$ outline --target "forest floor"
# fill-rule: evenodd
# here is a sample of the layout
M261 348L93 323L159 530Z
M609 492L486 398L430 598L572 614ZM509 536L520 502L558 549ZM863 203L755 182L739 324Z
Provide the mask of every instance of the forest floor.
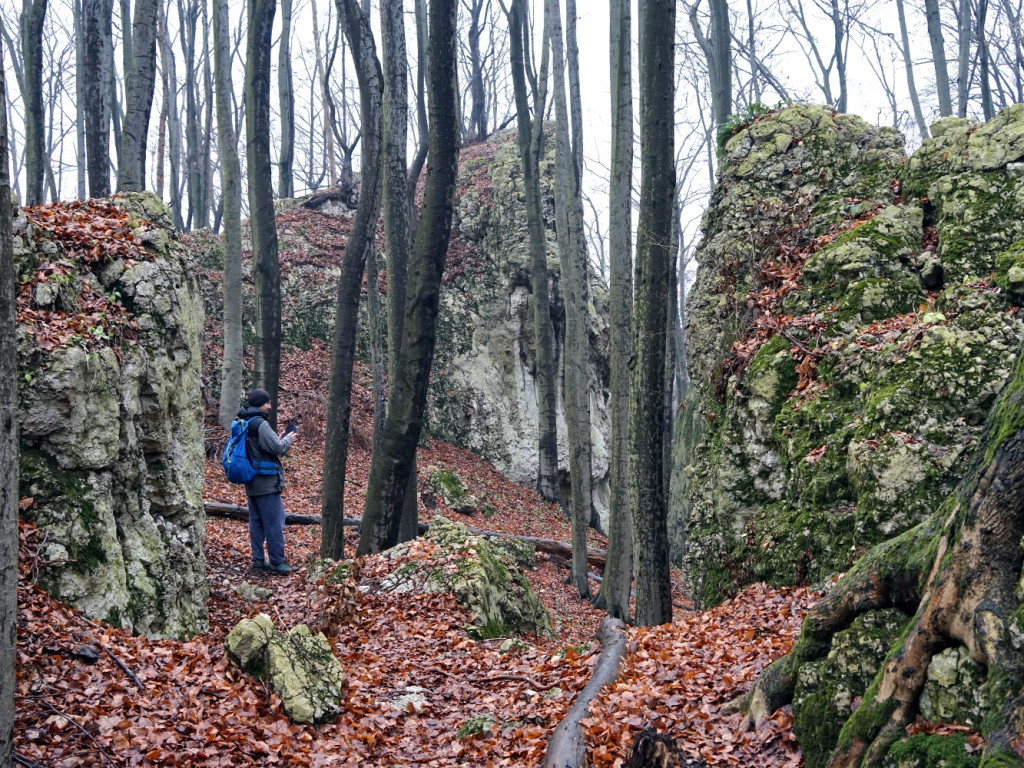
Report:
M240 619L265 611L280 630L304 623L318 630L324 621L316 590L306 579L306 565L320 552L318 526L288 526L286 552L296 570L284 576L251 570L246 523L210 517L206 540L210 631L187 641L151 640L89 620L46 595L34 585L36 529L21 527L16 745L19 766L540 766L548 739L588 679L601 648L593 636L602 616L567 585L568 562L539 552L537 568L526 574L552 615L558 639L526 638L526 647L499 656L501 640L473 641L463 629L469 618L450 595L375 593L359 597L357 617L331 639L346 675L342 715L320 727L291 725L268 686L239 672L226 660L222 639ZM646 726L673 735L695 765L800 766L802 760L786 709L755 731L738 734L739 715L721 716L719 706L746 690L763 667L789 649L814 595L803 589L773 590L756 584L716 609L700 612L690 609L682 574L673 572L674 622L657 628L630 628L627 654L619 681L603 690L584 722L590 766L620 766L638 731ZM570 541L566 516L467 451L433 440L418 453L421 489L431 468L450 468L497 508L491 516L464 516L438 506L437 511L472 527ZM322 437L324 349L286 354L281 415L302 417L301 432L287 460L286 510L318 514ZM373 404L362 369L355 390L346 506L358 515L368 466ZM216 454L207 459L205 500L245 504L239 487L225 484ZM257 605L234 592L243 581L273 589L273 597ZM369 557L361 574L364 582L382 578L388 566L381 557ZM426 705L402 708L395 701L418 686ZM356 530L347 530L346 551L354 553ZM591 546L604 548L605 541L592 532ZM421 520L434 514L421 505Z

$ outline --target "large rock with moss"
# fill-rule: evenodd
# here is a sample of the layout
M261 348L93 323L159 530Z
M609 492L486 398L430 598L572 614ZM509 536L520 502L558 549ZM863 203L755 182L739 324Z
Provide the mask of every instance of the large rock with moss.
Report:
M200 361L203 313L188 256L172 242L169 211L154 195L129 193L106 202L96 201L23 211L15 225L15 259L22 286L18 334L21 434L21 496L33 499L26 513L40 527L40 584L54 595L95 618L153 636L182 637L206 630L207 620L202 487L204 461Z
M436 514L432 519L425 538L433 547L429 556L423 557L418 544L405 544L388 551L385 556L401 563L385 581L384 588L396 591L414 590L450 592L472 617L468 628L471 635L481 639L528 633L553 637L549 614L525 576L522 569L532 559L522 546L493 546L484 538L471 534L465 526Z
M342 687L344 680L343 671L327 638L321 632L314 636L306 625L298 625L286 634L276 631L270 618L262 613L251 619L242 619L225 638L225 650L230 660L249 675L268 680L275 694L281 698L284 711L294 723L320 723L332 719L340 712Z
M686 565L698 604L713 603L744 581L813 582L843 570L869 547L919 523L957 485L989 409L1024 338L1016 307L1024 296L1024 179L1020 170L1024 108L1012 107L984 126L945 120L920 150L904 162L901 138L889 128L874 128L855 117L800 104L758 119L728 141L698 250L698 280L688 299L688 353L692 386L675 435L670 524L674 558Z

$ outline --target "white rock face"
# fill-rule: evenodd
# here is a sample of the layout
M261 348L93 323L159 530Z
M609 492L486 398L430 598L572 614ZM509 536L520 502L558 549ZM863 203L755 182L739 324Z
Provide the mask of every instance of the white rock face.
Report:
M203 548L205 533L201 494L204 456L199 344L204 314L188 264L158 224L169 219L165 206L152 195L138 195L123 201L139 220L158 222L148 230L138 225L150 247L135 259L113 258L92 269L75 262L72 290L34 291L35 310L76 313L78 299L92 291L112 298L131 313L138 327L132 337L106 343L67 343L48 350L39 344L27 324L19 330L21 446L21 496L34 498L34 508L28 511L40 529L41 584L53 594L91 617L153 636L182 637L206 630L206 584ZM24 279L39 279L37 271L51 243L23 221L16 242L16 263Z

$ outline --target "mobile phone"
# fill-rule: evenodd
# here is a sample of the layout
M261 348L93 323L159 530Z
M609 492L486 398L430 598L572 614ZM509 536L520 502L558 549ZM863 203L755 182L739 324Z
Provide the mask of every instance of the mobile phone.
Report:
M285 434L290 434L298 430L298 425L294 423L290 423L286 425Z

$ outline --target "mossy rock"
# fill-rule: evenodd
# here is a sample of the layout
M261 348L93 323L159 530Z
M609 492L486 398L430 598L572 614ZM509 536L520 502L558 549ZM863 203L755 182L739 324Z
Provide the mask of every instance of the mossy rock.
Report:
M986 694L985 682L986 670L973 660L965 647L953 647L945 650L933 657L928 666L927 680L920 702L921 714L928 722L956 723L980 730L989 705Z
M995 283L1004 291L1008 293L1016 306L1020 306L1024 298L1024 238L1012 244L996 258Z
M448 508L463 514L474 514L480 506L479 500L473 495L468 493L465 485L457 474L449 470L431 470L429 481L433 489L440 497Z
M299 625L284 635L276 632L267 645L266 673L275 693L282 699L283 708L294 723L319 723L333 719L341 710L341 691L345 676L327 638L321 632L314 636L306 625Z
M896 742L891 746L883 764L883 768L979 768L981 759L977 752L967 752L968 744L964 734L948 735L918 733Z
M798 738L807 768L825 768L842 728L873 680L894 641L898 638L909 618L896 608L866 613L858 617L849 628L835 634L827 657L821 661L800 665L793 701L794 731Z

